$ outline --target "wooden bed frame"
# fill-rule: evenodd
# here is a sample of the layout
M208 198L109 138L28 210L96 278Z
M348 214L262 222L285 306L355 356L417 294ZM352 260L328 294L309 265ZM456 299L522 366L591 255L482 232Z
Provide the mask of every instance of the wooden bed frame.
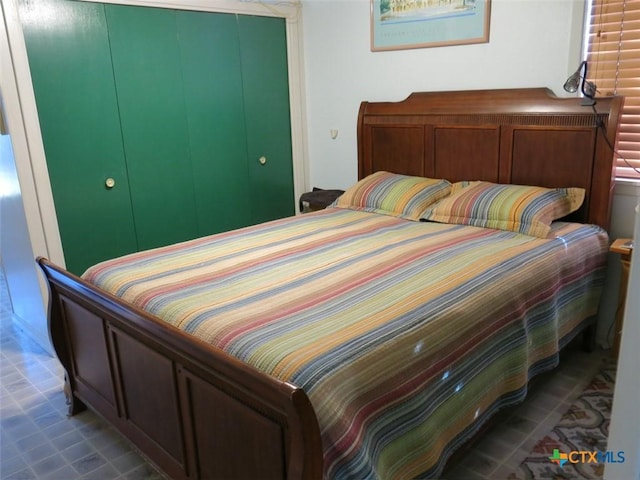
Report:
M65 370L65 388L71 416L89 406L133 442L148 458L173 479L214 478L323 478L323 451L315 412L304 391L296 386L273 379L217 349L100 290L42 258L37 259L50 288L49 331L53 347ZM558 187L576 186L586 188L585 204L571 219L608 227L613 183L613 152L607 143L614 144L623 100L619 97L598 99L594 109L580 105L580 99L559 99L546 89L414 93L404 101L395 103L361 103L358 119L358 162L360 178L379 170L459 181L464 179Z

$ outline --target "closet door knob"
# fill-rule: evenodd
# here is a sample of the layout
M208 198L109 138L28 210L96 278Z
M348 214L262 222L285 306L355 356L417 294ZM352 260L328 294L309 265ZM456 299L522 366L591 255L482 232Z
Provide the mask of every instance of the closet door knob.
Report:
M258 161L261 165L265 165L267 162L267 158L265 156L261 156L258 160Z
M107 189L110 189L114 187L115 185L115 180L112 178L107 178L105 182L105 185Z

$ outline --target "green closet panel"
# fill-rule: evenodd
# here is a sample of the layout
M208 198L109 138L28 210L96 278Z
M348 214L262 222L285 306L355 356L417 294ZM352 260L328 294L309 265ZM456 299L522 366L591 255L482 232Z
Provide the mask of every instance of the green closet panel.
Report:
M89 266L103 260L136 251L137 248L112 70L104 8L101 4L55 0L24 1L21 2L20 11L51 185L67 269L79 275ZM105 181L111 177L116 185L108 189Z
M183 89L180 54L178 43L175 11L156 8L106 5L112 57L129 179L134 217L139 247L142 250L198 237L197 212Z
M184 88L198 218L199 232L204 235L230 230L251 224L251 193L247 160L247 143L241 69L239 36L236 16L231 14L192 12L177 13L178 34L182 64Z
M238 20L239 27L245 111L245 119L247 127L247 145L249 165L249 182L253 197L253 221L257 223L291 215L295 213L295 202L294 198L289 95L285 20L281 18L239 15ZM259 162L262 157L267 163Z
M294 214L291 138L285 23L284 19L63 0L22 0L21 11L48 165L67 266L75 274L105 259Z

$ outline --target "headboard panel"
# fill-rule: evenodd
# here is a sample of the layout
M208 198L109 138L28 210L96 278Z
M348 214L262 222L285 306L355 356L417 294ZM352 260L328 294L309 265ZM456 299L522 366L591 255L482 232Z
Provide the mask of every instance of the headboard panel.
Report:
M381 169L403 174L447 179L453 182L464 180L484 180L499 183L538 185L548 187L581 187L585 189L585 201L581 209L569 218L574 221L596 224L608 229L613 185L614 154L596 125L596 120L603 124L608 141L614 146L623 102L622 97L598 98L594 108L581 105L581 98L559 99L548 88L417 93L400 102L362 102L358 118L358 151L359 179Z

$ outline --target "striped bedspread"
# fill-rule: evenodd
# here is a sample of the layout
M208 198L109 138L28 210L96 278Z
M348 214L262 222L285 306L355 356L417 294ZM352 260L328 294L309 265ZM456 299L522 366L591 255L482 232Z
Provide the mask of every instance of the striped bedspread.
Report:
M569 340L583 320L596 314L603 281L608 236L596 227L556 222L550 240L483 228L410 221L372 213L329 209L131 255L98 264L83 274L87 281L218 347L270 375L304 388L313 404L322 433L326 479L405 478L438 476L448 456L498 408L523 399L529 377L556 364L558 348Z

